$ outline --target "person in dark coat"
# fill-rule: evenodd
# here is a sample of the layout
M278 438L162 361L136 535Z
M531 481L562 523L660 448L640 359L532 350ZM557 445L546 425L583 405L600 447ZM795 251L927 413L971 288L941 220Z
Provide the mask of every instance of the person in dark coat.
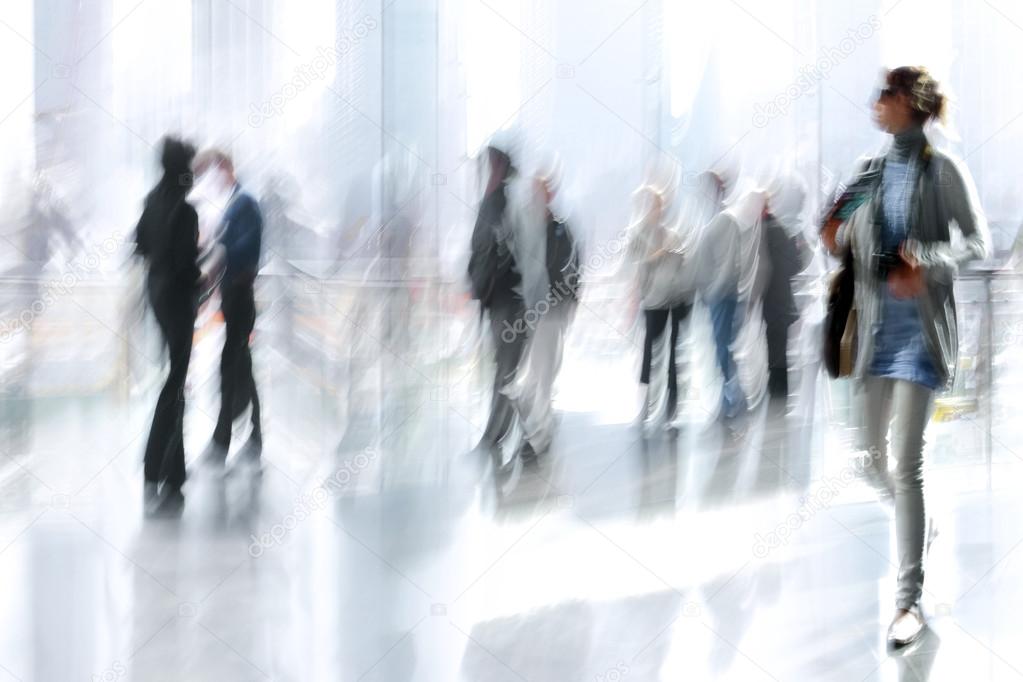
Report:
M196 262L198 254L198 215L185 198L192 187L191 163L196 150L190 145L173 137L164 140L161 160L164 172L158 184L146 197L144 210L135 232L136 251L148 264L147 293L169 355L170 369L166 382L159 396L145 452L144 465L144 486L147 512L176 511L182 507L184 500L181 490L186 477L183 437L184 391L191 351L199 290L200 271Z
M507 388L514 382L526 342L526 334L519 332L525 310L522 288L522 275L511 250L507 185L515 176L516 172L509 153L497 142L492 142L486 151L489 165L489 177L472 236L469 270L473 296L489 316L490 332L495 347L496 365L489 418L477 450L494 450L509 432L516 416L514 404L507 394Z
M798 234L798 215L803 205L805 193L797 181L790 179L770 193L763 223L763 238L769 265L769 274L763 296L762 311L766 329L769 374L768 389L770 398L785 399L788 395L788 361L787 352L789 327L797 321L799 316L793 292L793 279L808 266L809 250L804 239Z

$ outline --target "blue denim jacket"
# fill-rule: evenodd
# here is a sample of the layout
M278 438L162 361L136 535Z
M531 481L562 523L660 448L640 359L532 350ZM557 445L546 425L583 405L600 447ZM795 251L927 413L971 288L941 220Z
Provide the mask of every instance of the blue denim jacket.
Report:
M223 229L220 240L226 250L226 262L224 280L225 284L231 284L240 281L254 279L259 269L263 224L261 211L257 201L237 185L223 216Z

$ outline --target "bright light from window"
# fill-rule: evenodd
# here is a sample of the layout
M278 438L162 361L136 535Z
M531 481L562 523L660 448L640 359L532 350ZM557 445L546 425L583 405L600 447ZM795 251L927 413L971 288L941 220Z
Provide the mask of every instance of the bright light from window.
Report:
M700 82L703 77L710 55L717 23L716 4L700 0L679 0L664 4L664 42L670 81L670 109L673 117L679 117L690 111Z
M281 8L280 16L282 40L300 49L301 53L297 55L287 50L279 50L280 60L275 76L276 88L267 96L281 96L288 98L290 91L298 94L287 105L284 118L291 130L298 129L314 116L318 107L322 104L321 96L327 86L332 84L342 60L353 60L354 46L363 39L370 28L366 18L370 16L369 12L354 13L351 17L351 26L338 28L334 0L308 0L302 3L302 11L296 12L290 6ZM379 17L375 17L373 26L379 24Z
M946 80L957 54L948 48L953 42L951 19L953 15L950 0L907 0L897 3L893 0L887 0L885 10L892 10L886 13L881 33L881 56L884 67L891 68L906 65L924 65L940 83Z
M117 69L117 86L114 91L116 110L125 113L135 106L140 93L154 91L167 101L186 94L191 90L192 62L192 21L191 2L148 3L136 9L137 2L133 0L114 0L113 5L112 23L123 22L111 33L113 61Z
M0 160L0 180L3 184L0 190L0 229L5 218L21 215L26 208L24 192L11 191L19 186L18 181L29 173L34 164L33 141L34 86L33 79L34 54L32 46L13 32L29 37L33 35L33 2L29 0L6 0L0 7L0 57L4 66L4 85L0 90L0 137L0 149L4 150Z
M468 0L465 5L464 21L461 33L462 45L462 64L466 73L467 110L466 153L472 155L497 130L506 125L521 105L521 75L520 71L521 36L511 27L520 23L520 2L501 3L494 6L501 16L477 0Z

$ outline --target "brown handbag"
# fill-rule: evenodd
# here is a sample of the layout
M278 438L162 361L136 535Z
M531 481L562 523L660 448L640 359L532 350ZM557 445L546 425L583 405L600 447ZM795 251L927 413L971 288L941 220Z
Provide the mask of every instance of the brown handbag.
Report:
M847 318L845 330L840 343L839 360L839 368L838 377L848 377L852 375L855 366L857 347L857 312L854 306L850 311Z

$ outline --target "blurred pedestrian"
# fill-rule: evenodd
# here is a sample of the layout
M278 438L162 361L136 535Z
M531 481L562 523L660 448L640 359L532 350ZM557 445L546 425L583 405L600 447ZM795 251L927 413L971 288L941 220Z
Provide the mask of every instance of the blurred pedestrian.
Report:
M542 245L547 285L543 297L535 301L524 313L522 333L528 333L528 343L514 384L508 388L521 421L524 436L518 454L525 462L546 453L552 443L555 427L552 401L554 383L561 365L565 336L578 304L580 287L580 256L577 243L566 220L555 214L552 203L557 193L559 178L556 166L540 174L525 188L528 194L520 208L516 224L518 231L530 230L546 240ZM521 244L525 239L519 238L516 243Z
M148 265L147 294L169 354L170 370L158 399L144 457L144 495L147 512L174 512L180 510L184 502L182 490L186 477L183 437L184 391L191 351L199 290L200 272L196 262L198 254L198 215L186 199L192 185L191 163L196 150L186 142L169 137L164 140L161 155L163 176L146 198L143 212L135 231L136 251Z
M216 239L223 246L225 260L223 276L220 283L221 305L225 326L225 339L220 362L221 388L221 405L212 441L204 458L211 464L222 467L229 451L234 420L251 404L251 429L249 438L240 455L246 460L258 463L262 450L262 438L260 405L252 367L250 340L256 317L254 287L260 261L263 223L261 210L257 201L241 187L236 178L233 161L224 151L211 149L201 153L194 162L197 175L212 174L212 186L228 196Z
M640 380L644 393L640 420L646 429L662 421L669 426L675 421L678 405L678 382L676 356L680 324L688 319L695 294L697 264L693 261L700 232L704 223L715 214L716 200L706 196L699 190L707 190L708 175L699 176L695 192L685 198L684 207L678 221L670 218L669 206L674 200L676 180L672 174L641 186L634 196L634 215L629 228L627 254L635 270L634 277L644 319L645 331L640 373ZM717 190L715 185L712 193L716 198Z
M765 266L769 271L762 302L762 314L765 325L768 354L768 392L770 397L784 402L788 395L788 350L789 328L800 318L793 292L793 279L809 265L810 253L801 232L800 216L805 200L805 188L796 177L784 177L777 180L768 192L767 204L762 227L767 261Z
M701 262L707 273L703 280L703 297L710 310L717 362L722 375L722 386L721 416L728 421L745 413L749 404L739 380L734 347L738 333L746 320L750 305L760 294L757 280L763 280L762 245L762 221L767 194L758 189L746 193L718 215L708 224L703 240L704 247L701 252Z
M511 245L508 186L518 174L512 156L512 145L507 136L497 135L485 148L483 160L486 183L471 241L468 271L473 297L481 303L481 313L488 316L491 339L494 346L496 363L489 417L477 449L494 451L508 434L515 420L515 408L506 390L514 381L526 341L523 318L525 311L522 274Z
M894 499L896 535L899 563L894 616L887 633L888 644L898 648L917 639L925 626L920 604L924 575L923 555L930 538L923 494L923 460L924 432L932 412L935 392L951 385L957 363L958 330L953 285L960 264L987 255L986 227L966 171L930 144L923 125L942 116L946 100L935 80L921 67L901 67L887 72L873 108L877 127L893 136L888 152L866 161L855 179L823 219L822 241L834 255L851 256L854 275L857 346L853 375L862 397L862 470L884 500ZM887 451L889 426L893 435L895 469L889 473ZM952 240L953 222L963 239Z

